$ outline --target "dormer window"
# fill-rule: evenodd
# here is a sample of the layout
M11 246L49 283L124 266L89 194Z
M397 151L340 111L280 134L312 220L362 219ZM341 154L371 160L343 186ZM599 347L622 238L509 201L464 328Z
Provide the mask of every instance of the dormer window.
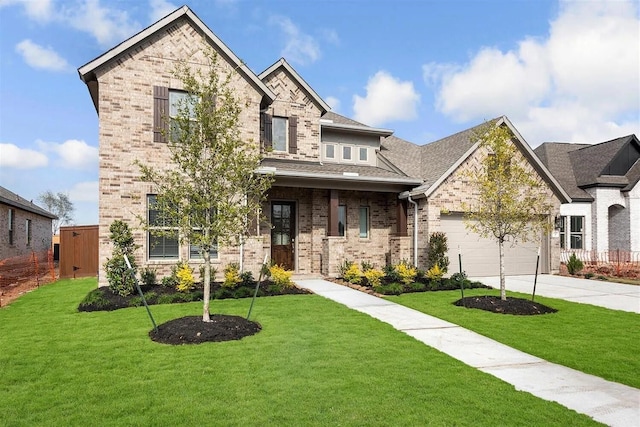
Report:
M335 144L326 144L325 146L325 150L324 155L325 159L334 160L335 158L335 148L336 148Z
M350 162L352 159L352 147L350 146L343 146L342 149L342 160L346 162Z
M359 150L359 156L358 160L361 162L368 162L368 148L366 147L360 147Z
M281 117L272 117L272 147L274 151L278 151L287 152L287 126L288 122L287 118Z

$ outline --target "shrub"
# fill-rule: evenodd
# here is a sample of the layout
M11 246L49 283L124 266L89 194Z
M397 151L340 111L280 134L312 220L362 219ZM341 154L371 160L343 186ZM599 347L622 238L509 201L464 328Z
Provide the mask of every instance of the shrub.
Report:
M122 296L128 296L133 292L136 281L135 275L137 268L133 254L138 247L134 243L133 236L127 223L121 220L115 220L110 226L110 240L114 243L113 256L107 260L104 266L107 278L111 291ZM128 256L133 272L129 272L124 256Z
M578 273L579 271L583 269L584 265L582 261L574 254L576 253L572 253L566 265L568 270L569 274L574 275Z
M384 276L386 274L382 271L377 269L369 269L365 271L364 270L364 275L369 285L372 287L380 286L381 284L381 280Z
M273 283L273 287L279 292L286 288L289 288L293 286L293 283L291 279L292 271L285 270L284 268L278 265L274 265L270 267L270 276Z
M151 286L156 284L157 277L156 274L156 270L147 267L142 270L140 276L141 276L141 280L144 285Z
M353 262L348 260L344 260L342 264L339 267L339 269L340 277L344 277L344 276L354 263Z
M594 273L589 272L584 274L584 278L589 279L593 278L594 277Z
M222 286L226 288L235 288L238 284L242 282L239 271L239 265L236 263L230 263L225 267L224 272L224 280Z
M383 271L385 274L386 279L390 282L398 282L401 280L399 275L394 266L390 265L386 265L383 269Z
M362 279L362 273L360 269L357 264L353 263L352 263L349 268L343 275L344 280L348 281L348 282L353 284L357 284L361 283Z
M375 292L386 295L399 295L402 293L403 289L402 285L400 283L395 282L385 285L380 285L373 288Z
M367 261L362 261L361 264L361 270L363 273L373 269L373 264Z
M448 270L449 260L446 254L448 249L447 242L447 236L442 232L435 232L430 235L427 257L427 264L429 270L438 264L444 275Z
M395 270L397 273L401 282L406 285L413 283L417 274L417 269L406 262L403 261L395 266Z
M459 282L467 280L467 276L465 272L459 272L451 275L450 279L456 282Z
M440 267L439 264L436 263L427 271L426 276L429 280L436 281L438 281L442 279L444 272Z
M415 283L412 283L407 287L411 290L415 292L420 292L426 290L426 286L427 287L424 283L417 282L413 282Z
M88 293L79 305L79 308L92 306L98 308L106 307L110 305L110 301L104 297L102 292L99 288L95 289Z
M210 267L210 284L215 281L215 278L217 273L217 269L214 267ZM202 265L201 265L199 269L199 273L201 281L204 285L205 267L206 266Z
M256 282L251 271L246 271L240 274L240 276L241 282L243 286L247 286L251 287L255 286Z
M174 288L176 287L178 283L176 279L172 274L171 276L163 277L161 281L161 285L165 287L169 287Z
M187 292L193 288L195 281L192 268L188 266L187 262L182 262L177 269L175 276L176 276L177 284L176 289L181 292Z

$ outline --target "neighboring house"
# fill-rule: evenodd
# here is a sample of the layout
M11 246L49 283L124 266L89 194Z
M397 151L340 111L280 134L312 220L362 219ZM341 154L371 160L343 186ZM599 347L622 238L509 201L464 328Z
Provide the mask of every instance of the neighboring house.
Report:
M0 233L0 260L7 258L50 250L52 246L52 220L58 217L3 187L0 187Z
M544 143L535 149L536 153L570 196L570 203L561 204L559 223L561 246L568 253L573 252L590 251L590 254L583 254L584 258L595 257L599 253L611 251L640 251L640 170L640 144L637 135L630 135L594 145L569 143Z
M157 166L166 165L170 158L165 142L166 115L171 115L171 105L180 95L183 83L170 74L177 61L186 60L194 67L205 67L204 47L210 46L218 53L221 70L232 71L232 88L245 105L240 118L242 137L249 141L259 141L265 157L257 173L271 174L276 178L262 209L267 220L252 227L252 235L238 248L221 248L212 255L220 271L229 262L239 262L243 268L256 273L265 255L299 274L336 275L344 260L367 261L379 267L406 259L424 268L429 233L444 229L452 222L451 270L456 271L455 261L459 241L466 261L480 247L482 257L493 256L493 242L466 236L460 218L461 202L473 196L461 171L478 164L484 154L471 140L472 129L422 147L395 137L392 130L370 127L329 111L329 107L292 67L283 58L256 76L186 5L78 69L80 77L87 85L99 118L99 190L100 266L111 255L108 226L116 219L123 219L135 229L134 235L141 248L137 255L139 264L157 268L160 275L167 274L178 259L199 263L197 250L172 239L140 231L137 218L153 216L154 186L140 181L134 160ZM548 196L557 210L568 198L507 119L503 117L493 123L513 129L522 160L548 183ZM545 249L543 267L545 271L558 270L559 240L546 236L533 247L541 244ZM511 273L534 273L536 248L523 263L513 257ZM498 269L489 271L486 265L497 265L496 261L464 264L468 274L498 274ZM100 285L106 285L105 276L100 274ZM481 247L471 245L479 239Z

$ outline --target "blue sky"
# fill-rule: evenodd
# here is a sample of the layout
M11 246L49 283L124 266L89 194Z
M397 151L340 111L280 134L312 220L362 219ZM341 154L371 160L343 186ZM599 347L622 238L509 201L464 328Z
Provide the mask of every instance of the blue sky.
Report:
M187 4L257 75L283 56L336 112L373 126L393 129L397 136L419 144L431 142L500 115L507 115L533 148L544 141L599 142L634 133L640 136L640 12L636 1L476 0L359 0L305 1L194 0ZM97 224L98 119L86 87L79 79L76 69L183 4L164 0L0 0L0 185L34 201L45 190L67 193L76 206L75 224Z

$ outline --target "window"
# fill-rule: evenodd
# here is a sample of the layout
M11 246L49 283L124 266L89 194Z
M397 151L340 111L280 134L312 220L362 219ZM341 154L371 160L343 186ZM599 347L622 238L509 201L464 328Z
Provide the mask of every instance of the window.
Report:
M147 195L148 211L148 223L151 228L148 233L148 255L149 259L174 259L178 258L179 252L179 248L177 230L175 230L175 234L165 235L154 234L154 230L171 231L172 229L167 219L162 217L161 213L157 208L157 199L155 195Z
M325 147L325 158L328 159L335 159L335 145L333 144L326 144Z
M198 260L203 259L203 258L200 252L200 245L190 244L189 251L189 258L194 260ZM218 255L218 250L217 245L215 245L209 250L210 259L217 259Z
M13 245L14 243L15 218L15 210L13 209L9 209L8 219L9 245Z
M583 249L584 241L584 216L570 216L570 249Z
M562 216L561 218L560 216L560 225L559 229L560 237L560 245L561 249L565 249L566 247L566 216Z
M26 244L27 246L31 246L32 238L32 222L29 218L28 220L27 218L25 226L26 238Z
M195 123L195 103L197 103L197 99L195 99L186 92L175 90L169 90L169 109L170 125L171 139L175 140L179 138L179 132L184 130L179 128L179 125L177 119L178 116L183 116L188 114L189 119ZM195 125L194 125L191 130L195 129Z
M359 238L369 238L369 207L360 207L359 212Z
M287 118L279 117L272 117L272 147L274 151L287 151Z
M360 147L359 150L359 161L363 162L367 162L368 160L368 148L366 147Z
M345 236L346 226L346 206L344 205L339 205L338 208L338 236L342 236L343 237Z
M352 159L352 147L350 146L343 146L342 149L342 160L347 161L351 161Z

